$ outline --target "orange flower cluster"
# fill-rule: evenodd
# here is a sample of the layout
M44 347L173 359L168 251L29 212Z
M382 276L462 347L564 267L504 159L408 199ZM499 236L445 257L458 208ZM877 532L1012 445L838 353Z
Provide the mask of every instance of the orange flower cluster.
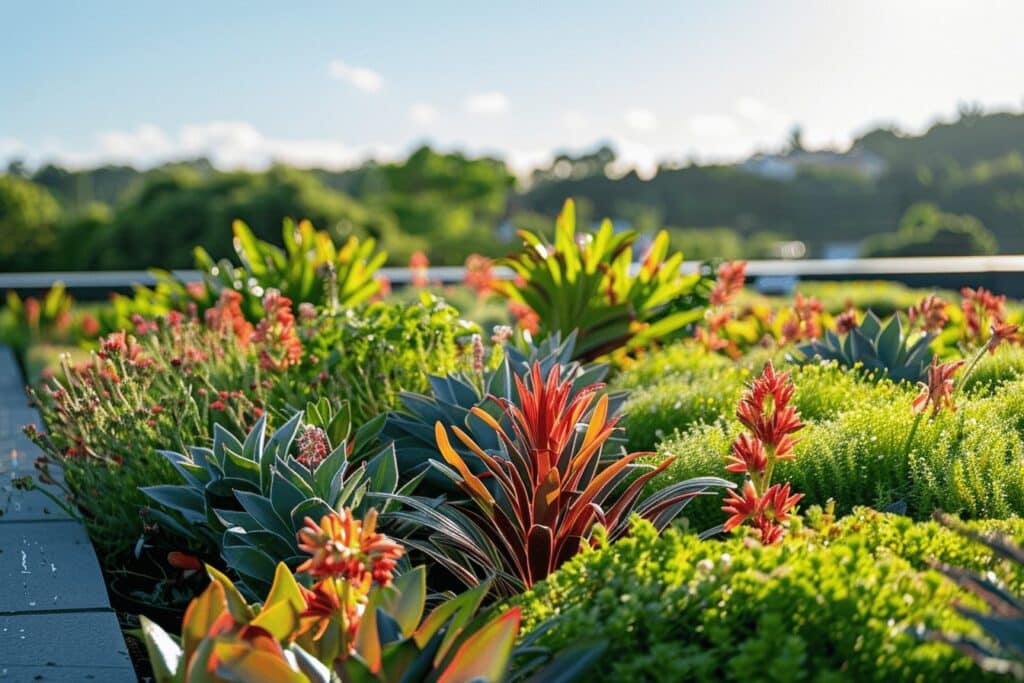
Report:
M355 519L350 509L346 508L322 517L319 525L307 516L304 529L298 532L299 547L312 556L295 570L320 579L311 590L301 588L307 606L300 616L302 620L301 633L311 632L314 639L319 639L333 623L338 623L346 639L342 649L342 658L351 653L356 635L374 581L385 587L392 582L394 566L404 553L403 547L385 535L376 532L377 513L372 508L362 521Z
M722 262L717 271L717 278L710 295L710 303L714 306L720 306L729 303L742 289L745 283L746 261Z
M411 272L411 282L412 286L421 288L429 285L429 260L426 254L422 251L416 251L411 255L409 263L409 268Z
M271 289L264 295L263 302L265 316L259 323L252 337L253 342L260 345L259 356L260 367L265 370L282 371L301 362L303 353L303 348L296 329L295 320L290 299L281 295L277 290Z
M253 327L246 319L241 309L242 295L237 291L225 289L221 294L216 305L205 312L205 320L207 327L222 335L232 334L241 348L247 348L253 334Z
M695 331L695 338L705 349L711 352L722 351L732 358L737 359L742 356L742 352L736 343L721 334L728 322L734 318L734 311L727 309L718 309L717 311L709 310L706 315L707 328L697 327Z
M340 577L358 586L368 577L382 585L389 585L393 576L393 570L397 562L404 553L403 547L385 535L376 532L377 512L371 509L362 521L355 519L349 509L323 516L319 524L307 517L304 522L306 527L298 532L299 547L312 556L297 568L296 572L305 572L315 577Z
M762 373L741 396L736 415L748 431L740 434L734 443L726 467L727 471L746 474L746 480L740 492L729 491L722 509L729 514L723 530L731 531L749 520L760 533L762 543L771 544L782 538L784 531L781 524L788 520L788 514L804 494L791 494L789 484L770 484L776 462L795 459L794 448L797 442L793 434L804 427L795 408L790 403L795 388L787 373L776 373L770 361Z
M524 330L532 334L536 334L539 330L540 319L536 312L526 304L515 301L510 301L508 305L510 314L516 319L518 325Z
M947 303L942 299L934 295L928 295L908 310L908 315L911 325L920 326L922 330L931 333L937 333L945 327L949 320L946 310Z
M492 286L494 281L493 266L493 261L487 257L477 254L470 254L465 261L465 267L464 284L476 292L479 297L484 297L492 291Z
M792 313L782 326L782 336L787 343L795 342L804 339L818 339L822 334L820 316L824 309L823 304L814 297L805 297L798 291Z

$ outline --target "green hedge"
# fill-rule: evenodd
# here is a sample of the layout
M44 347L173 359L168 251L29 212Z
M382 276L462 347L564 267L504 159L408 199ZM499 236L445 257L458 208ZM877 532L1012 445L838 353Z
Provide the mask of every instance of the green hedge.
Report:
M933 523L913 524L904 518L859 510L857 515L819 532L803 531L776 546L762 547L737 537L723 542L704 542L673 529L658 537L648 524L638 524L632 536L602 550L580 555L531 591L513 600L524 609L524 632L557 615L554 625L540 636L540 644L558 649L582 640L607 640L608 646L590 681L936 681L987 680L986 676L949 646L917 639L911 631L919 626L974 634L974 626L958 616L950 606L955 599L971 605L973 600L936 572L918 570L932 555L982 570L990 569L991 557ZM1004 524L1018 539L1024 535L1024 525Z

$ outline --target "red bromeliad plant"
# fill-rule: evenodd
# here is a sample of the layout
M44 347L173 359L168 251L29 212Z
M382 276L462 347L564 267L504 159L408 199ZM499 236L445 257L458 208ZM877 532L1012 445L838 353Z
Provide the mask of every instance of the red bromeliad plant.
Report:
M515 376L520 405L494 397L504 411L497 417L478 407L470 412L498 435L498 448L488 452L459 427L450 428L457 439L479 458L485 472L477 476L450 442L447 430L439 421L435 426L437 447L447 464L432 463L470 497L464 506L446 502L437 507L429 500L409 497L401 498L413 510L395 513L395 517L430 531L425 541L408 539L407 543L426 553L467 585L478 585L486 576L495 576L494 590L501 596L512 595L539 582L594 540L595 526L602 525L612 540L628 532L630 515L634 513L653 522L659 530L667 526L690 500L713 487L730 487L731 483L713 476L679 482L638 503L643 486L672 462L671 457L635 476L642 466L636 462L644 453L617 455L602 450L616 429L617 419L609 415L607 395L599 395L602 384L593 384L574 394L571 381L561 379L561 368L556 364L544 378L536 362L525 379Z
M722 529L728 532L748 521L759 531L762 544L771 544L782 538L784 531L782 525L788 518L789 513L803 495L790 493L790 484L771 484L776 462L795 459L794 448L797 441L792 435L804 426L791 403L794 387L787 373L776 373L770 360L760 377L756 379L741 398L736 415L748 431L740 434L734 443L726 470L747 475L741 492L729 491L722 510L730 514Z

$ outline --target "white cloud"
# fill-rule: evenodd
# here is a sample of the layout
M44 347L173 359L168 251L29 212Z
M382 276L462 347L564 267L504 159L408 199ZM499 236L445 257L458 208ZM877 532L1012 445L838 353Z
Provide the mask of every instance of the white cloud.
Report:
M466 98L464 102L464 106L466 111L473 114L497 114L504 113L509 108L509 100L505 94L497 91L491 91L472 95Z
M731 116L716 114L695 115L689 119L689 127L696 135L704 137L725 137L735 135L738 131L738 127L736 122Z
M657 119L654 113L646 109L637 108L626 111L625 118L627 126L636 131L649 131L654 130L657 126Z
M738 115L749 122L773 127L784 126L787 122L788 118L784 113L769 106L757 99L749 96L743 96L736 101L735 110Z
M333 78L350 84L358 89L366 92L375 93L383 89L383 77L377 72L368 68L355 66L340 60L332 60L328 67L328 73Z
M97 134L97 138L99 150L104 157L116 161L129 162L140 159L148 159L157 158L171 154L174 150L174 143L159 127L151 124L143 124L130 131L108 131Z
M437 109L430 105L422 102L414 104L410 109L409 114L410 120L417 125L426 126L434 123L438 120L439 116Z
M613 141L613 145L616 151L616 159L607 170L610 177L619 177L631 171L635 170L640 178L649 179L657 173L659 160L658 154L651 146L626 139L618 138Z

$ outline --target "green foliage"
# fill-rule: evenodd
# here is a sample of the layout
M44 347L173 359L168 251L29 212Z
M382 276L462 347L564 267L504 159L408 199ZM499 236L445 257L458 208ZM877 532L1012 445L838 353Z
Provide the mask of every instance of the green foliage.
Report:
M631 231L615 233L610 221L605 221L596 234L577 235L574 203L568 199L556 223L555 244L550 246L538 235L525 231L519 231L526 250L501 262L513 269L524 282L521 287L509 282L500 282L498 292L510 300L526 304L539 315L543 334L560 333L564 338L575 329L579 330L577 353L580 359L593 359L621 349L632 350L644 347L653 341L665 341L678 337L704 314L706 280L698 273L684 275L680 272L682 253L668 257L668 236L664 231L656 237L635 277L630 271L634 259L633 244L639 235Z
M741 258L747 255L740 237L734 230L726 227L700 228L671 228L666 228L669 236L670 248L675 251L681 251L690 261L733 260Z
M982 358L963 382L963 389L970 393L990 393L1003 384L1024 379L1024 347L1017 345L1002 344L994 354L987 354Z
M929 203L919 203L908 208L894 233L876 235L868 239L861 248L864 257L891 257L961 255L987 255L999 252L995 236L976 218L968 215L956 215L942 212L936 205Z
M988 395L956 396L957 413L942 412L933 420L923 420L909 445L909 455L903 456L916 417L910 407L917 389L884 381L873 386L865 384L851 403L832 416L808 420L796 448L797 460L778 464L778 476L792 482L793 489L807 494L803 504L823 504L830 498L836 501L838 511L844 513L859 505L870 505L880 509L892 505L906 506L907 515L923 520L937 507L972 518L999 518L1024 515L1024 470L1018 465L1024 456L1024 400L1019 382L1006 383ZM698 426L659 445L659 456L676 455L676 461L649 489L686 478L723 463L739 426L730 416L712 425ZM692 524L700 529L718 523L724 516L715 501L701 500L687 510ZM810 387L803 386L797 374L797 407L807 404Z
M868 513L817 531L805 530L767 548L738 539L705 543L673 529L659 537L650 525L638 523L631 536L598 551L580 555L528 593L510 602L523 608L524 630L557 616L555 623L537 641L555 650L581 638L602 638L610 644L590 677L593 681L748 681L961 681L986 679L968 659L946 645L918 640L907 629L921 627L972 633L977 631L949 605L955 598L970 603L970 598L935 572L921 572L918 554L956 544L956 537L932 524L889 523L887 516ZM973 557L973 564L988 567L991 560L962 550Z
M149 519L185 538L190 538L216 550L226 566L239 576L247 593L258 596L269 588L279 561L293 568L304 560L295 538L306 517L318 519L332 510L351 508L360 516L370 507L366 491L391 494L398 491L398 471L392 446L375 453L369 449L383 421L366 425L353 434L348 408L332 415L325 398L320 406L312 404L305 413L298 413L267 437L265 416L260 419L242 442L217 425L214 429L212 448L193 446L187 452L159 451L160 455L176 470L183 483L142 487L143 494L175 517L160 510L149 510ZM401 493L410 493L417 480L413 480ZM318 446L320 453L306 452ZM317 441L307 446L302 439Z
M60 215L60 207L47 190L29 181L11 175L0 175L0 234L3 238L0 242L0 270L18 270L32 266L40 254L54 247L57 239L56 225Z
M430 376L453 373L466 367L471 360L469 346L470 337L480 330L475 324L461 318L459 312L443 300L427 293L421 293L417 301L406 303L375 302L359 308L324 313L318 323L319 331L306 344L307 352L323 361L326 385L320 389L326 395L343 396L351 402L355 422L363 422L399 406L402 392L425 393L430 390Z
M825 361L835 361L848 369L862 369L879 377L885 376L897 381L924 381L933 355L929 345L934 336L926 333L916 334L916 339L905 334L900 316L894 314L884 325L870 309L859 325L841 337L831 330L826 330L823 337L798 346L797 351L804 363L819 359Z

